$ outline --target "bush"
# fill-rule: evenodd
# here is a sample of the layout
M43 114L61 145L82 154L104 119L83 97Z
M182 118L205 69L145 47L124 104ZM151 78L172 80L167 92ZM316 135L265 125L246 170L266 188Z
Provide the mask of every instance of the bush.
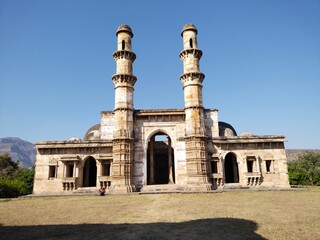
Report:
M3 154L5 155L0 155L0 198L7 198L16 197L32 193L33 188L34 174L34 167L31 169L29 169L19 166L19 163L12 160L8 154Z
M288 164L288 168L289 180L291 185L320 185L320 153L308 152L299 156L298 160L296 161L291 162Z
M19 197L17 196L28 194L28 190L26 184L22 181L18 179L13 179L15 180L0 180L0 198L6 198Z

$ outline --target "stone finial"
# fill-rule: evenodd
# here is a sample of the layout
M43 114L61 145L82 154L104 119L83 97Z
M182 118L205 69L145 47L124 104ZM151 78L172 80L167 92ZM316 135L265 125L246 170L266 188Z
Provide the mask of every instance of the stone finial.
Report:
M182 37L184 32L189 30L190 31L194 31L197 35L198 32L195 26L196 25L190 24L186 24L183 28L182 33L181 31L181 35Z
M125 25L127 24L123 24L119 26L116 32L116 35L117 37L120 32L127 32L131 37L132 39L133 37L133 33L130 27L131 26Z

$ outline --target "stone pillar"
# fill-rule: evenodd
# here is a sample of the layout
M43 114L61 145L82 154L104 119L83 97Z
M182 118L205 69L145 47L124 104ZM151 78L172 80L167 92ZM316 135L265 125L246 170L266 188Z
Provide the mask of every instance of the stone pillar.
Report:
M150 184L154 184L154 143L155 137L153 136L150 140L149 148L150 147L149 151L150 157L149 155L150 163L150 177L149 182Z
M181 35L183 39L184 50L179 55L183 63L183 73L180 78L183 85L184 94L185 116L185 137L186 151L187 173L187 179L188 189L191 191L205 191L210 190L213 186L209 183L208 172L208 165L209 157L207 153L207 139L205 135L204 115L204 111L202 99L202 82L205 76L200 71L199 62L203 52L197 48L197 34L198 32L195 26L191 24L186 24L183 29Z
M173 184L174 183L173 178L173 170L172 157L172 153L171 140L169 136L167 136L168 142L168 163L169 177L168 182L169 184Z
M133 37L132 29L127 25L121 25L117 30L116 34L118 42L117 46L117 50L113 55L116 62L116 74L112 77L115 87L115 98L114 121L115 119L113 142L113 157L112 180L110 192L122 193L135 191L135 189L132 181L133 175L133 166L134 156L133 151L134 147L133 130L133 97L134 85L136 81L136 77L131 73L133 72L132 65L136 57L135 53L132 52L131 44L131 40Z
M256 157L256 161L257 167L256 171L257 169L257 172L261 173L260 163L259 159L260 159L259 155L257 156Z
M73 176L71 176L75 178L76 176L76 161L74 161L73 164Z
M66 175L66 165L64 161L63 163L63 176L65 179Z
M100 161L97 161L97 177L103 176L103 167L102 169L103 163L102 165L102 160L98 160Z

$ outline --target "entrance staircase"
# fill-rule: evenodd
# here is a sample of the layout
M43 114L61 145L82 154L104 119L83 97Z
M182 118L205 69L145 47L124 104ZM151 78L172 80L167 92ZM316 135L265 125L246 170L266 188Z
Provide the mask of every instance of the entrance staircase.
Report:
M81 187L72 192L75 194L79 194L84 195L84 194L89 195L95 195L99 194L99 189L98 189L95 187Z
M173 184L162 184L160 185L148 185L144 186L141 190L141 193L171 193L184 192L184 187Z
M223 190L234 189L249 189L249 187L244 187L242 186L238 183L225 183L223 188L225 189Z

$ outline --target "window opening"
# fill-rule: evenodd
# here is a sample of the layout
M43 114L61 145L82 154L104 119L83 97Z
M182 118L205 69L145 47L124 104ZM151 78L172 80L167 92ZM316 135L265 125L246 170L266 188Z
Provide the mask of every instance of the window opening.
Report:
M249 172L253 172L253 165L254 161L252 160L247 160L247 171Z
M73 177L73 174L74 166L70 164L67 164L66 167L66 177Z
M110 176L110 168L111 164L109 163L105 163L101 166L103 167L102 170L103 168L102 176Z
M56 178L56 166L49 166L49 179L52 178Z
M212 160L211 163L211 173L218 173L218 161L214 160Z
M193 48L193 42L191 38L190 38L189 42L190 46L190 48Z
M270 160L266 160L266 172L269 173L271 172L271 167L272 161Z
M126 41L122 40L122 50L125 50L125 42Z

